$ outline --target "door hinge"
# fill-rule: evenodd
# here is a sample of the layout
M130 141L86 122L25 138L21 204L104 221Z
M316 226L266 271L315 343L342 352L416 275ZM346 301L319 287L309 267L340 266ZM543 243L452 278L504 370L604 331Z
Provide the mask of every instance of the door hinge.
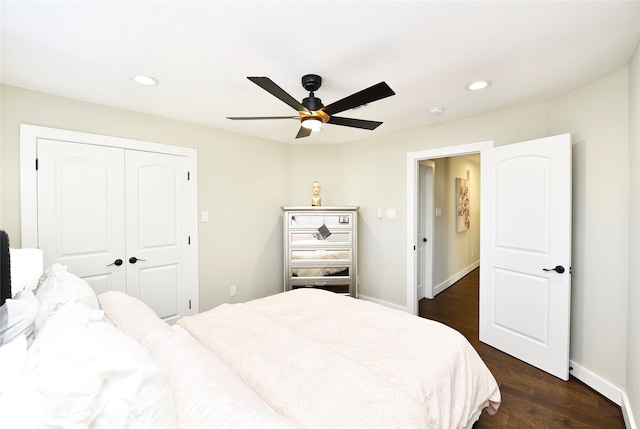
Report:
M37 172L39 166L38 162L38 158L36 158L35 161L35 168Z
M191 300L189 300L188 305L189 305L189 309L193 308L192 307Z
M190 240L190 236L188 236L188 245L192 244L191 243Z
M190 178L190 172L187 172L187 179L189 182Z

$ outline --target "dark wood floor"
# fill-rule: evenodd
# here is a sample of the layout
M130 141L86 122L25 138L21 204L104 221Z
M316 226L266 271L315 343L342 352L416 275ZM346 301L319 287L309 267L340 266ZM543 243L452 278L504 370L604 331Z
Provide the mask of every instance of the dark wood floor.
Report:
M434 300L422 299L419 303L419 316L439 321L448 325L459 331L470 341L491 371L499 384L502 396L502 403L498 412L493 417L484 413L474 427L475 429L498 428L592 428L605 429L610 428L625 429L621 408L573 377L567 383L478 341L478 282L479 270L477 269L437 296Z

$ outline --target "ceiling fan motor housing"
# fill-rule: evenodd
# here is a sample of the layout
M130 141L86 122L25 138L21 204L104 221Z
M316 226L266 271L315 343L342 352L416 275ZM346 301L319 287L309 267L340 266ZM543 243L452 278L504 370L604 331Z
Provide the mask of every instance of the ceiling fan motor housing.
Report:
M302 77L302 85L306 90L310 92L314 92L318 90L322 83L322 79L319 75L313 74L307 74Z
M313 93L319 89L321 85L322 81L321 76L314 74L309 74L302 76L302 85L306 90L310 92L310 95L302 100L302 105L312 112L316 111L324 107L320 99L315 97Z
M302 101L302 105L306 107L309 111L313 112L319 110L324 106L319 98L315 97L312 92L309 97L304 98Z

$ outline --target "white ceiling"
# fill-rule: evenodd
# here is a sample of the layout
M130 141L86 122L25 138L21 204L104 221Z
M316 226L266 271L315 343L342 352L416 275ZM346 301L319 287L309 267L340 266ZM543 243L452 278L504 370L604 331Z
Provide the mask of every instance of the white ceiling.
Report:
M347 142L548 100L628 65L640 37L640 1L508 1L486 2L396 1L64 1L1 1L1 81L5 84L284 142L300 144ZM397 95L339 115L385 122L373 131L326 124L323 131L304 139L294 139L300 125L292 119L261 121L230 121L226 116L294 116L296 111L251 82L246 76L267 76L299 101L308 95L299 82L302 75L312 73L322 75L323 85L315 94L325 105L384 80ZM490 79L494 84L480 93L467 91L465 85L475 79ZM143 87L130 80L136 74L150 74L159 80L159 86ZM434 117L427 113L431 106L444 106L444 113Z

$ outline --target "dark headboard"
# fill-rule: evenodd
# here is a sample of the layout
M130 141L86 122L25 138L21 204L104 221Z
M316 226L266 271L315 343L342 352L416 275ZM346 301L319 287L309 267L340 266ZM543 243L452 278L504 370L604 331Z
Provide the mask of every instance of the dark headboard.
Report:
M0 306L3 305L6 299L11 298L11 289L10 262L9 239L8 235L4 230L0 230Z

